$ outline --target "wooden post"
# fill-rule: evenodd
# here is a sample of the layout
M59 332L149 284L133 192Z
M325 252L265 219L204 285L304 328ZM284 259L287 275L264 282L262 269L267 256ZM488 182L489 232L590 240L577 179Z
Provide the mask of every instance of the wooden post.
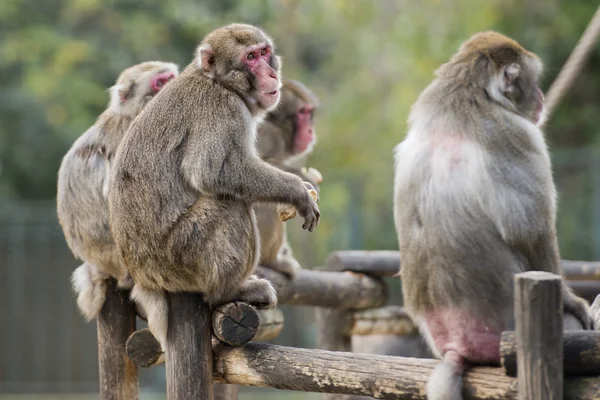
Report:
M106 295L105 302L97 319L99 366L100 400L135 400L139 398L138 377L138 370L136 365L126 356L125 345L129 335L135 331L135 322L136 314L134 305L130 300L128 291L118 290L115 279L109 279L106 283Z
M352 346L351 337L349 333L353 323L352 310L342 309L316 308L316 323L319 329L317 340L317 344L319 349L335 351L352 352ZM351 400L351 397L343 394L325 394L321 397L325 400Z
M214 400L234 400L238 399L238 386L230 384L215 384L214 389L215 389L215 393Z
M213 377L213 364L211 338L211 315L208 304L204 302L200 294L186 293L167 293L168 311L168 325L166 354L167 400L214 400Z
M561 289L562 283L562 277L547 272L532 271L515 275L515 313L517 348L518 390L520 400L563 400L563 309Z

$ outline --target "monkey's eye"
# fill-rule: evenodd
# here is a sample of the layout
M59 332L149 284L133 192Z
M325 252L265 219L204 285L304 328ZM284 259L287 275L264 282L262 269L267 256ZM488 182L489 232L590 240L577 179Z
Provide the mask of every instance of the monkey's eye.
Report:
M263 56L267 54L267 50L268 49L264 48L262 49L260 54Z
M247 59L250 60L254 59L255 57L254 53L250 53L247 55Z

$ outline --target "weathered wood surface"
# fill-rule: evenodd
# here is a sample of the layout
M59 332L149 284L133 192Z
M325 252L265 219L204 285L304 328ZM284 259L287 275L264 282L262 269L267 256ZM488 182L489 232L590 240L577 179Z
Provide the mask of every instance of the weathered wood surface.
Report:
M386 302L388 295L386 284L380 278L349 272L334 272L318 270L310 270L304 269L298 270L294 279L289 279L279 272L259 266L256 271L258 275L271 281L277 292L280 304L287 304L338 308L361 309L382 306Z
M106 283L106 300L97 319L99 365L100 400L133 400L139 398L138 377L138 370L136 365L126 356L125 343L130 334L135 331L135 322L136 314L134 305L130 300L128 291L118 290L115 279L109 279Z
M563 334L564 345L563 346L563 364L564 374L570 376L600 376L600 331L570 331ZM500 348L502 365L508 376L517 376L517 350L515 332L512 331L508 332L503 332Z
M214 400L213 375L213 359L211 341L211 315L208 304L202 300L202 295L193 293L167 293L168 313L168 325L166 353L167 396L169 400Z
M400 253L397 251L375 251L349 250L347 251L338 251L331 253L326 262L327 270L332 271L348 271L364 273L384 277L390 277L396 275L400 269Z
M356 311L352 315L353 322L349 334L352 335L409 335L417 333L418 329L409 315L401 306L387 306L385 307Z
M149 330L146 328L134 332L127 341L126 352L130 359L139 367L149 367L164 363L164 354L161 349L160 345ZM252 340L257 341L269 340L278 336L283 327L283 315L279 309L263 310L254 311L254 308L244 309L246 310L252 310L258 314L259 326ZM213 336L213 344L216 345L220 340ZM225 310L235 310L235 308L225 308ZM228 341L234 342L233 339Z
M565 277L570 280L600 280L600 262L577 261L569 260L562 260L561 263L564 273Z
M400 268L400 253L397 251L376 251L349 250L345 251L338 251L331 253L326 262L327 270L334 271L349 271L365 273L378 276L388 277L393 276L399 272ZM600 262L565 260L561 260L561 264L565 277L569 280L600 280Z
M516 346L518 375L519 399L524 400L558 400L563 399L563 308L561 291L562 277L546 272L532 271L515 275L515 320L517 340Z
M215 394L214 396L214 400L233 400L238 399L238 393L239 391L238 386L229 384L215 384L214 387Z
M220 382L240 385L313 392L363 395L384 399L425 399L425 384L435 366L440 361L421 359L373 355L295 348L264 344L250 343L243 347L235 348L221 344L215 347L215 378ZM505 376L503 368L477 367L469 369L465 374L463 393L466 399L504 400L517 398L517 379ZM590 400L597 399L600 387L600 378L565 378L565 399Z
M243 302L232 302L217 307L213 312L212 317L213 331L216 337L223 342L233 346L240 346L246 344L255 337L259 329L261 330L261 340L267 340L278 336L283 327L283 313L277 309L261 310L259 313L255 308L248 304Z
M583 297L591 303L600 292L600 280L597 281L593 280L566 280L568 286L572 288L575 293L579 296Z

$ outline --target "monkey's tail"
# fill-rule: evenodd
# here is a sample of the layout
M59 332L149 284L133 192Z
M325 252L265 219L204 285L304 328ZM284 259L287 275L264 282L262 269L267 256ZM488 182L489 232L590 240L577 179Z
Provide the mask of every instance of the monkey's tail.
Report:
M135 284L131 293L131 298L135 303L142 308L146 315L149 329L153 335L158 340L164 352L166 349L166 340L168 324L168 309L166 297L164 292L160 291L143 288L139 284Z
M72 286L77 295L77 304L80 311L88 322L96 318L103 306L105 300L106 288L106 276L97 269L97 267L86 262L75 269L71 277Z
M462 374L464 370L464 358L454 351L449 351L444 354L443 362L437 365L434 370L427 383L427 400L462 400Z

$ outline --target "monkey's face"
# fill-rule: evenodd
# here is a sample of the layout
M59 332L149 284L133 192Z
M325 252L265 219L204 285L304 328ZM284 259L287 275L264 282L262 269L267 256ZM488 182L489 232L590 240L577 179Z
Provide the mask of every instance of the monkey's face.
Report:
M120 113L134 115L140 112L143 107L170 81L176 77L179 73L177 65L165 62L146 62L131 67L123 72L119 78L116 85L111 89L111 103L116 106Z
M536 59L525 56L518 63L514 63L502 68L503 94L514 108L518 114L536 124L540 123L542 119L544 107L544 96L537 84L541 68L541 64Z
M314 116L315 108L313 105L305 103L297 109L296 113L292 116L294 128L294 133L292 151L293 155L298 155L310 152L316 143L316 134L314 126Z
M248 25L234 24L209 34L198 50L199 58L198 64L207 75L242 97L253 114L257 114L272 110L279 103L281 87L280 69L281 59L275 55L273 42L260 29Z

